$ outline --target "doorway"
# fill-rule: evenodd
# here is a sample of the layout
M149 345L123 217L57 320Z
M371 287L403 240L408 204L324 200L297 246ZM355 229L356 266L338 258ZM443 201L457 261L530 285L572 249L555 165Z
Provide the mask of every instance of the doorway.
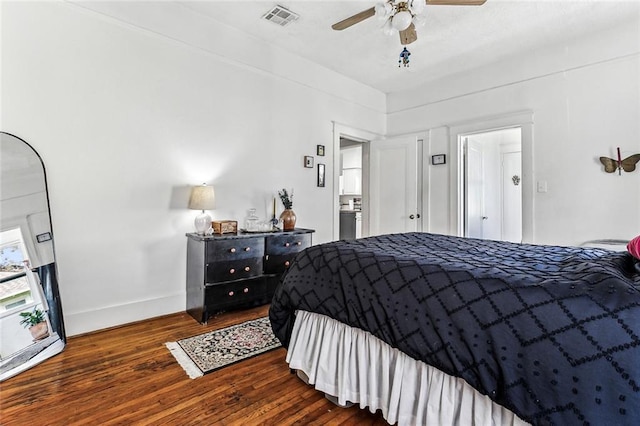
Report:
M355 140L341 135L340 142L338 190L339 194L339 203L337 207L339 211L338 236L339 240L352 240L369 234L363 227L363 217L366 213L368 202L368 171L369 145L367 141Z
M462 201L463 235L467 237L516 242L523 242L522 199L522 133L520 127L503 129L462 135L462 170L463 194Z
M361 162L362 166L361 183L361 236L365 237L370 235L370 151L370 141L382 138L379 134L365 130L352 127L339 123L333 122L332 166L333 172L333 203L332 207L333 215L333 240L340 240L340 217L341 195L340 187L341 175L344 185L344 175L341 168L341 140L347 140L361 144L362 149L362 157Z

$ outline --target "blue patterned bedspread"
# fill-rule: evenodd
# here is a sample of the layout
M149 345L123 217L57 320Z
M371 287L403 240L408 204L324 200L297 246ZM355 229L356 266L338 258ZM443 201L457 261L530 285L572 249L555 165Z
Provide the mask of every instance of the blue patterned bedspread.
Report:
M542 246L470 239L423 233L407 233L328 243L310 247L299 254L276 291L269 311L274 333L287 347L296 309L327 315L349 325L369 332L412 357L458 377L529 422L544 425L640 425L640 277L635 260L627 253L601 249Z

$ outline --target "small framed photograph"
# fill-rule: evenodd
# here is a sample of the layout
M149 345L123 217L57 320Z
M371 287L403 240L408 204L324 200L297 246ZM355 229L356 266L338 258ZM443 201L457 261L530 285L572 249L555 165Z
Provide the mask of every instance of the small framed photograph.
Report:
M325 154L325 146L323 145L317 145L317 155L320 156L324 156Z
M325 187L325 164L318 164L317 187Z
M432 165L439 165L446 164L446 155L444 154L440 154L436 155L433 155L432 158Z
M46 232L41 234L36 235L36 238L38 243L42 243L48 241L52 239L51 234L50 232Z
M311 156L304 156L304 167L307 168L313 168L314 164L314 158Z

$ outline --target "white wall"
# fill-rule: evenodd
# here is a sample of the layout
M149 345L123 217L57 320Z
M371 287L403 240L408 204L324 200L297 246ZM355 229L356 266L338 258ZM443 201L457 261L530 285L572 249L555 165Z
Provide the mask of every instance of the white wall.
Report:
M533 163L534 180L547 181L549 192L533 194L533 242L556 244L579 244L588 240L604 238L629 239L640 233L640 171L625 173L621 176L605 173L597 158L601 156L615 157L616 146L621 148L623 157L640 152L640 23L638 17L629 23L568 44L560 44L505 60L464 75L454 75L413 92L395 93L388 96L389 117L387 130L389 135L431 130L429 150L425 155L451 152L449 129L460 124L530 110L534 115L533 159L522 159ZM426 182L430 196L429 231L441 232L449 230L451 182L450 175L442 168L432 171Z
M67 332L72 335L185 309L186 232L190 232L196 212L187 210L188 186L206 182L215 186L217 207L213 218L242 220L252 206L265 218L278 188L295 188L294 206L300 227L315 228L314 243L332 240L333 195L332 164L327 164L327 187L317 189L315 170L303 168L303 155L315 155L316 144L324 144L332 159L333 121L384 135L384 94L303 61L292 61L288 54L233 32L208 20L204 29L195 15L175 16L176 31L172 38L157 35L152 26L170 24L151 22L148 28L136 27L76 5L60 2L2 2L2 106L0 128L23 138L41 154L47 170L62 301ZM257 63L247 64L252 55Z
M217 206L213 218L242 220L248 208L256 207L261 216L266 215L278 188L295 187L294 207L301 227L316 228L314 243L331 240L333 168L327 160L326 188L316 188L315 169L303 168L303 155L314 155L316 144L325 144L327 158L333 158L333 121L375 134L394 135L430 130L430 148L423 154L449 152L449 125L529 109L535 115L534 178L548 181L549 193L535 195L535 242L576 243L595 238L627 238L640 233L640 171L619 176L605 174L596 159L601 155L613 156L618 145L626 156L640 151L639 29L637 21L568 45L557 45L463 75L453 75L412 92L385 95L232 30L178 8L167 22L145 10L145 1L133 4L147 23L142 27L121 22L120 2L108 3L100 14L79 5L57 2L0 2L2 24L0 128L24 138L42 155L47 169L65 323L70 335L173 312L184 310L185 232L190 232L195 212L186 210L188 186L205 182L216 186ZM450 192L448 165L431 170L428 183L432 209L427 222L431 231L449 230L449 200L443 200ZM159 35L159 28L172 34L170 38Z

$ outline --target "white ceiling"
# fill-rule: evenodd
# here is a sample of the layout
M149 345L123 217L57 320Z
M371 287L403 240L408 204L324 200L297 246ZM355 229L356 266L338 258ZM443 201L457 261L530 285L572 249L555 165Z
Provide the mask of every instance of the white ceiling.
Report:
M411 53L410 68L398 68L398 56L402 48L398 36L385 36L381 30L381 24L375 16L342 31L331 30L332 24L370 7L378 1L276 0L243 1L194 0L196 1L176 1L184 7L235 28L386 93L408 89L424 82L457 72L469 70L522 51L579 37L634 19L640 23L640 0L488 0L483 6L451 6L427 5L427 26L418 29L418 40L408 46ZM285 28L260 18L277 3L300 15L300 19Z

